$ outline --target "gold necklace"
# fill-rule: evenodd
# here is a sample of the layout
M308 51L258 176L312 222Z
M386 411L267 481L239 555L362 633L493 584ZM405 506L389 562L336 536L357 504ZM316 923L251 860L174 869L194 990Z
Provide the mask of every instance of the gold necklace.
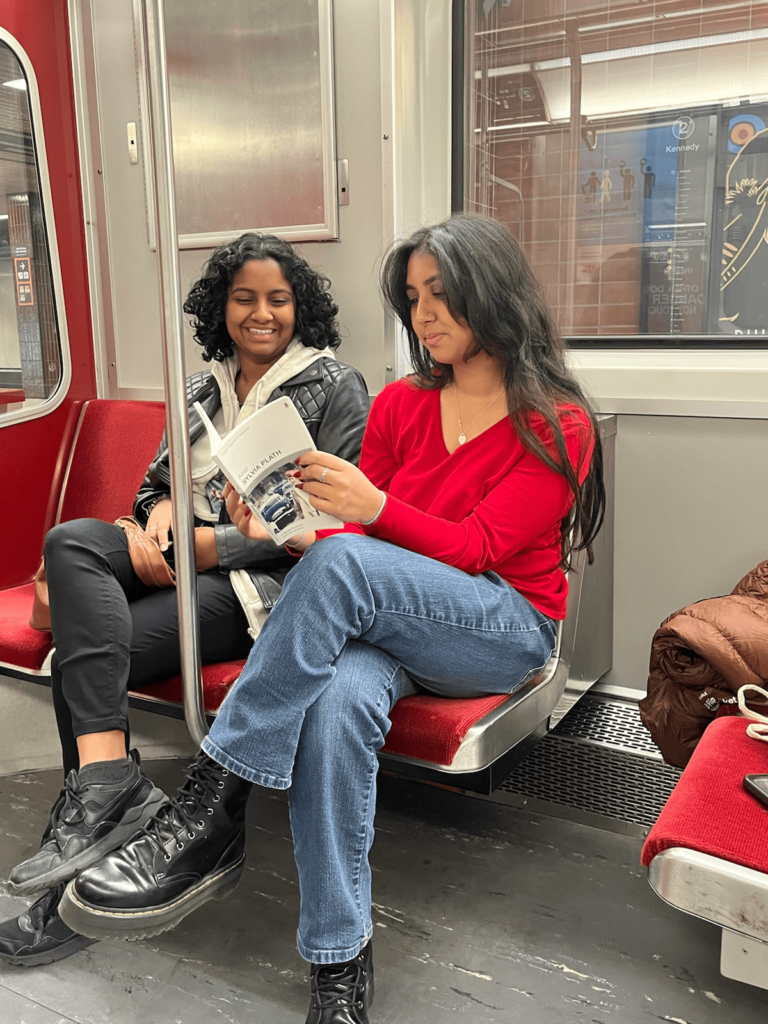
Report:
M463 426L460 412L457 389L455 383L453 385L457 411L458 422L460 430L458 441L459 446L463 445L468 441L467 436ZM468 426L467 431L484 415L505 391L503 387L501 390L494 398Z

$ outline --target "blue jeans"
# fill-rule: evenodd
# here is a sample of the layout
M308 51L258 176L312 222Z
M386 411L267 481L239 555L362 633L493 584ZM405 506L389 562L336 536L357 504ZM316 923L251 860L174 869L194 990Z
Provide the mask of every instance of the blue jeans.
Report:
M336 535L314 544L291 573L240 677L227 698L202 747L212 758L239 776L266 787L290 790L290 812L301 897L298 948L304 959L319 963L342 962L356 956L372 934L368 853L374 838L376 755L391 725L388 716L397 699L420 688L450 698L516 691L539 671L554 649L554 624L492 571L477 577L379 540L356 535Z

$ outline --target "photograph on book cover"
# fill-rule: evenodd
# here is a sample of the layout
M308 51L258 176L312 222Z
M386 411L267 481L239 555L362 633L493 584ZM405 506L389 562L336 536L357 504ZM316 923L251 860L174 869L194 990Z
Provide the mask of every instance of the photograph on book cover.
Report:
M292 461L281 465L260 481L245 497L246 502L276 539L290 526L292 535L315 528L318 519L323 518L321 513L312 507L305 495L295 487L294 478L286 475L297 467Z

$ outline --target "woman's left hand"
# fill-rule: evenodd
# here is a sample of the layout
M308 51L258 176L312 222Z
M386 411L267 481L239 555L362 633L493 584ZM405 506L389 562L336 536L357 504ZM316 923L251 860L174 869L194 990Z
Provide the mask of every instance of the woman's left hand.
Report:
M381 507L383 494L356 466L332 454L314 451L301 456L297 461L300 471L300 485L305 494L309 495L311 504L320 511L328 513L345 522L363 522L374 518Z
M218 556L215 538L215 531L213 527L196 527L195 532L195 559L197 572L203 572L218 567Z

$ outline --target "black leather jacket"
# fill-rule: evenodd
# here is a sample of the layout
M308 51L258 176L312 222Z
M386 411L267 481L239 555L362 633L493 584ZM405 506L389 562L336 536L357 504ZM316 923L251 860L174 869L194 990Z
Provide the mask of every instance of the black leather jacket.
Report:
M308 367L275 389L270 396L269 401L285 396L291 399L302 417L317 448L358 464L362 438L370 406L368 391L362 375L352 367L332 359L321 357ZM296 560L269 541L255 541L243 536L231 522L224 507L215 531L219 568L223 572L235 569L256 567L270 571L290 568ZM170 475L167 439L165 435L140 487L134 503L133 514L145 526L155 500L170 495ZM192 404L198 401L212 420L221 405L219 385L209 370L191 375L186 381L189 411L190 443L194 444L206 429Z

